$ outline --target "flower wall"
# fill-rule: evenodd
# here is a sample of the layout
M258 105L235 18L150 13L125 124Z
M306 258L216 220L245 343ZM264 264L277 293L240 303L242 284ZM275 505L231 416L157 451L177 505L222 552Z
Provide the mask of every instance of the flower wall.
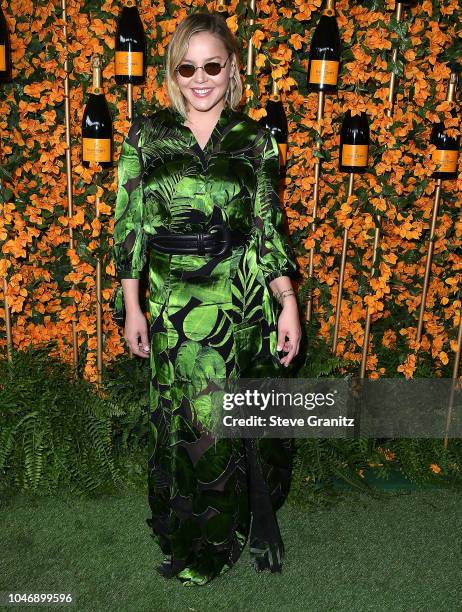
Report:
M326 95L324 119L316 123L317 94L305 90L310 39L320 15L321 0L289 2L278 1L259 2L255 25L249 26L246 2L230 2L228 25L241 43L244 76L248 41L251 37L256 48L255 72L247 80L245 112L257 120L263 116L273 77L278 84L289 122L288 165L283 201L293 242L302 272L307 275L309 250L314 246L313 325L326 344L332 344L343 230L350 229L337 353L360 366L367 304L373 313L367 376L414 376L421 353L433 362L433 375L448 375L455 355L461 303L462 251L461 246L462 158L457 179L443 182L421 346L415 340L436 181L430 177L434 168L429 141L432 121L443 120L455 136L460 132L460 77L454 106L445 101L450 70L447 62L461 69L462 9L456 0L424 1L405 9L402 22L396 23L394 0L337 1L336 10L343 46L338 95ZM113 324L107 304L116 280L111 251L117 168L102 172L96 164L87 170L80 164L81 120L91 82L91 56L96 52L103 56L103 85L114 122L115 157L128 130L126 88L115 85L113 56L116 25L120 4L117 0L68 0L68 44L64 40L60 0L0 0L11 31L14 83L1 85L0 108L1 167L0 272L7 280L14 348L56 339L62 359L72 360L71 323L75 305L81 367L85 377L96 381L96 320L95 269L98 256L103 266L104 356L105 363L127 350L119 329ZM149 62L146 85L134 88L135 115L149 114L168 104L163 73L164 52L175 26L192 10L215 10L214 2L173 2L139 0L139 11L147 33ZM371 137L368 172L355 177L353 196L347 198L348 176L338 171L340 125L346 109L368 112ZM72 151L73 218L68 218L66 188L64 86L66 54L69 60ZM377 272L370 282L374 229L378 214L383 219ZM312 232L314 168L318 156L322 161L318 215ZM392 70L397 76L396 102L392 118L387 117L389 83ZM95 194L100 196L100 218L95 215ZM392 46L399 46L398 61L392 64ZM74 249L69 248L69 226L74 229ZM298 288L304 306L306 282ZM6 353L5 333L1 334L0 343ZM3 292L0 319L4 322Z

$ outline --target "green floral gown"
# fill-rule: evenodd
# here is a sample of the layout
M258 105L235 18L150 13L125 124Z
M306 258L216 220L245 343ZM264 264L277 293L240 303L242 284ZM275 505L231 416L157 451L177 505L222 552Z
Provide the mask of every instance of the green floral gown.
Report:
M291 477L293 445L290 439L214 438L207 429L211 406L206 383L213 378L232 379L283 376L276 349L278 305L267 284L282 275L296 276L295 257L286 237L278 193L279 165L278 144L270 131L244 113L225 106L205 148L201 148L178 112L169 107L134 120L124 141L118 167L118 187L115 212L113 257L118 278L139 278L147 263L149 279L149 309L151 426L148 471L148 498L152 516L146 520L165 558L157 570L166 577L176 576L185 585L202 585L227 571L238 559L248 539L250 558L256 570L280 571L284 548L275 515L287 496ZM204 231L219 222L249 234L248 242L222 255L171 255L149 247L149 238L156 233L186 233Z

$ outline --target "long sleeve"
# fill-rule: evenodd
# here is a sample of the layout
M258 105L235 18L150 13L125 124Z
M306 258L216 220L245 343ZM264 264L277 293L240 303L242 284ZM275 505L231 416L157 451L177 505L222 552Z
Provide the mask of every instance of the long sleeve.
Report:
M118 164L118 185L114 217L113 248L112 252L116 273L119 279L127 278L138 279L146 262L147 242L147 236L143 228L143 197L141 177L142 173L142 162L139 146L140 130L140 120L135 120L132 124L128 133L123 142Z
M281 276L298 277L297 265L292 247L289 243L284 225L281 204L278 192L280 173L278 142L269 130L265 129L257 138L256 149L261 160L256 175L256 190L254 200L254 222L257 229L258 241L258 253L259 265L267 282Z

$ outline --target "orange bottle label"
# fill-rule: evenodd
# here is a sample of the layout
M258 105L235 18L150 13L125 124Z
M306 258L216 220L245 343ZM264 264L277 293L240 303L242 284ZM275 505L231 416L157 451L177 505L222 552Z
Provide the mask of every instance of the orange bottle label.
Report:
M6 71L6 49L4 44L2 45L0 45L0 71Z
M115 74L118 75L143 76L143 52L135 52L115 51Z
M342 148L341 165L344 166L349 166L366 167L368 162L368 145L361 144L355 145L347 144L343 144Z
M286 165L287 153L287 143L278 143L279 152L280 158L280 163L283 167L284 166Z
M311 60L310 66L309 83L320 84L325 84L336 85L338 76L339 62L330 60Z
M435 169L435 172L444 172L453 173L457 171L458 151L456 150L439 150L437 149L433 151L432 160L440 166Z
M111 162L111 139L83 138L83 160L89 162Z

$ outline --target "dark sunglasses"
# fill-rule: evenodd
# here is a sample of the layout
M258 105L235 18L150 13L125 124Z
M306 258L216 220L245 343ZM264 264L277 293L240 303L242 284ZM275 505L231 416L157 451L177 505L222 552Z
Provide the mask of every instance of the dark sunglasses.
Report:
M217 76L225 66L229 58L232 53L230 53L222 67L219 62L208 62L202 66L207 74L211 76ZM197 67L191 64L187 63L183 63L178 66L175 70L183 77L188 78L192 77L199 66Z

